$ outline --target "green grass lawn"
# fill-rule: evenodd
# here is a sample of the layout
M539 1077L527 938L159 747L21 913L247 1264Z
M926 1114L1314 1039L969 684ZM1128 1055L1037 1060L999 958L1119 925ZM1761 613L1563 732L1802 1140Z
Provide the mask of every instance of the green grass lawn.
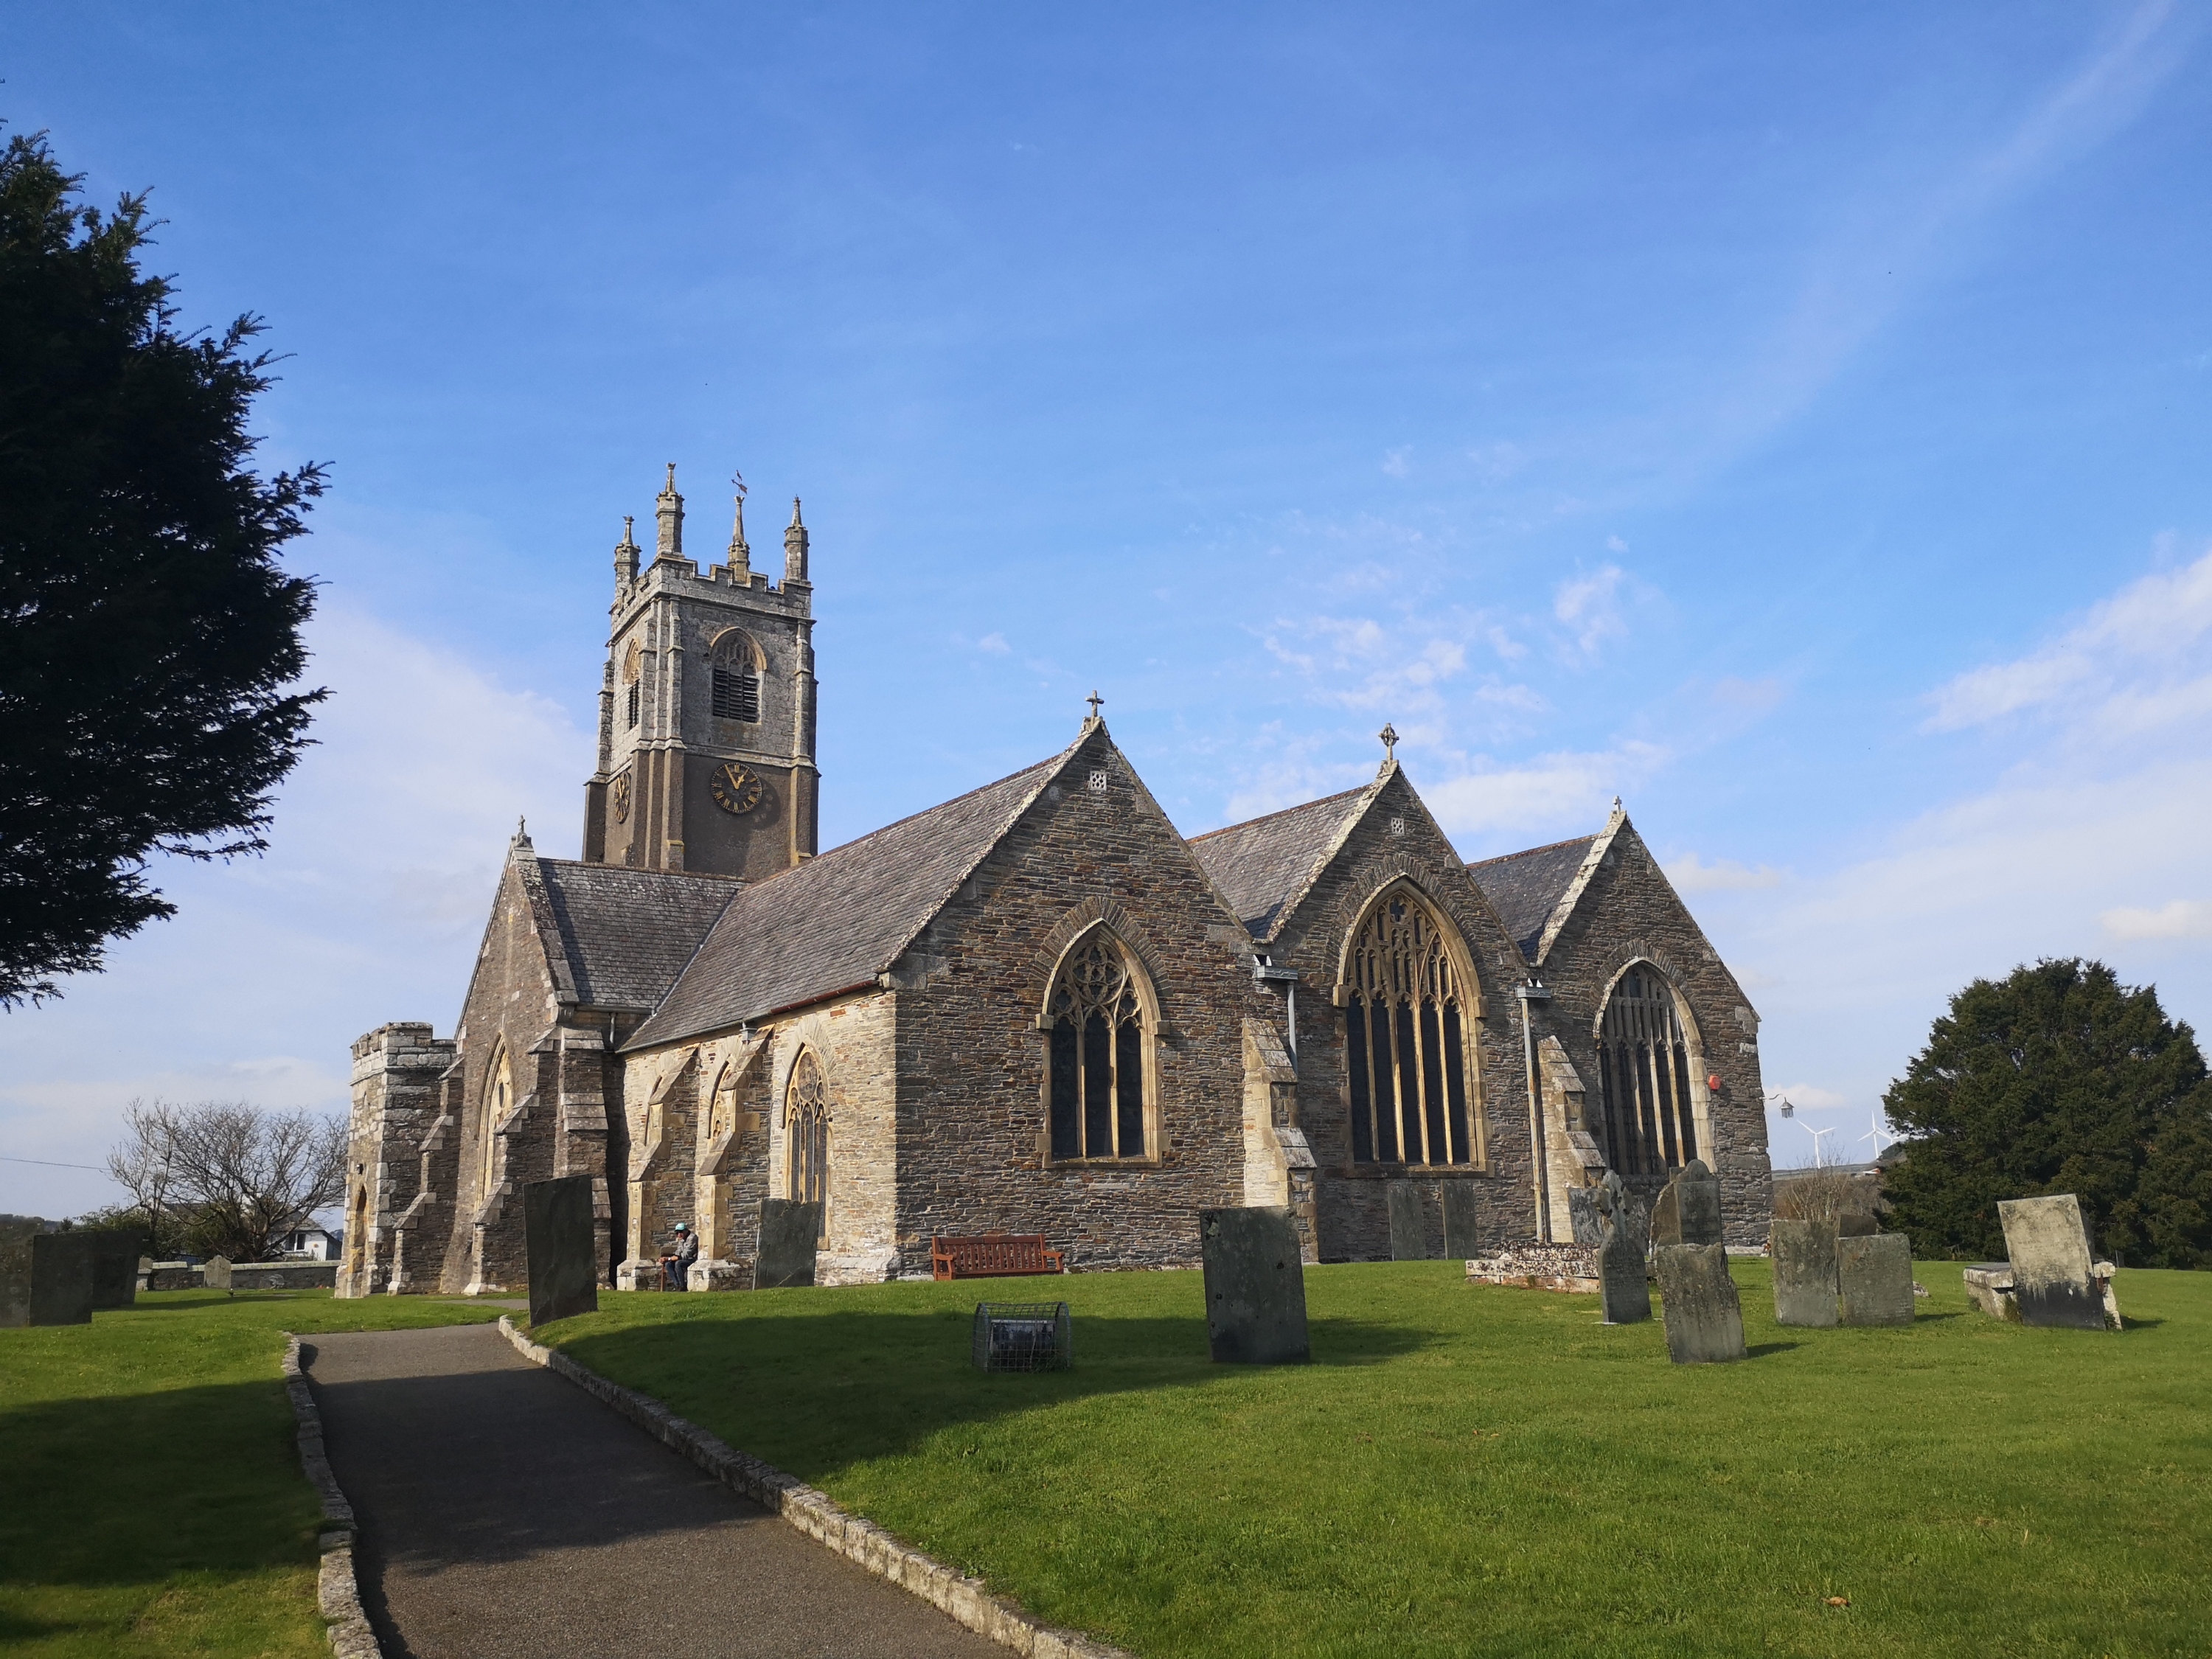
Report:
M1774 1326L1765 1263L1738 1261L1752 1358L1734 1367L1671 1367L1659 1324L1604 1329L1593 1298L1465 1285L1458 1263L1373 1264L1309 1270L1314 1364L1261 1370L1208 1364L1199 1275L1182 1273L685 1297L623 1295L540 1336L793 1473L1053 1621L1088 1630L1147 1656L1513 1654L2203 1655L2212 1649L2212 1274L2124 1272L2118 1290L2133 1326L2119 1336L2004 1326L1970 1309L1954 1263L1916 1269L1934 1294L1911 1329L1796 1331ZM1076 1370L1062 1375L983 1376L968 1368L969 1319L978 1297L1024 1299L1064 1294L1074 1310Z
M329 1653L315 1600L319 1502L299 1468L294 1419L279 1371L286 1328L303 1333L483 1321L501 1310L411 1299L333 1300L326 1291L225 1294L198 1291L145 1295L135 1309L98 1313L89 1326L0 1330L0 1652L53 1659L93 1656L222 1656L224 1659L311 1659Z

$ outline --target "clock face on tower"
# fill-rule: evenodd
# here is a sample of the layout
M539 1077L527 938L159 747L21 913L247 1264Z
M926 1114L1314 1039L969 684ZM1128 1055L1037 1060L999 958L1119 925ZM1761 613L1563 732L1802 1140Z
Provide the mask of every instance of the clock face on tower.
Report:
M763 787L761 777L740 763L731 761L720 764L712 774L709 793L719 806L733 814L742 815L751 811L760 801Z

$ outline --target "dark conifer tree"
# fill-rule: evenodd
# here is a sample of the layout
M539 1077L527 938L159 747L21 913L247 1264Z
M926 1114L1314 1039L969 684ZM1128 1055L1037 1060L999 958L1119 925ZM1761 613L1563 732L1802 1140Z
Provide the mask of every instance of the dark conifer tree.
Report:
M313 586L276 562L324 478L314 465L264 479L251 470L250 404L270 382L270 356L252 348L259 319L243 317L217 336L179 330L169 280L138 268L152 228L143 198L125 197L110 215L78 202L81 178L64 173L42 135L11 137L0 155L0 1006L55 994L54 975L98 969L106 942L174 911L147 878L155 854L205 859L262 851L272 790L300 757L316 691L298 689Z
M1883 1097L1887 1116L1905 1139L1884 1183L1893 1224L1910 1233L1917 1255L2002 1261L2006 1254L1996 1206L2003 1199L2069 1191L2079 1194L2096 1247L2114 1260L2140 1267L2212 1266L2212 1083L2190 1026L2167 1019L2152 988L2125 988L2103 963L2064 958L2021 967L2001 983L1978 979L1954 997L1949 1014L1935 1021L1928 1045Z

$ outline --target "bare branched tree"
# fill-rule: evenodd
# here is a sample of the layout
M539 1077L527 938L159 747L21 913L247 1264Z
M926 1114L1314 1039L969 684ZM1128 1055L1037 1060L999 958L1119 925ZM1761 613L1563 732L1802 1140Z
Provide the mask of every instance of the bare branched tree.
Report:
M243 1103L170 1103L156 1101L147 1106L134 1101L125 1111L129 1136L109 1154L109 1171L157 1221L165 1215L204 1251L245 1261L265 1260L272 1242L343 1200L346 1127L336 1118L306 1112L275 1113Z

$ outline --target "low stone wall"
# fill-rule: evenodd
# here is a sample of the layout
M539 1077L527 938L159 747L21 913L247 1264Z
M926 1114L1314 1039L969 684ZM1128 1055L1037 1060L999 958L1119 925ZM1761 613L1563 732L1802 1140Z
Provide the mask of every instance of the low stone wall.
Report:
M287 1261L233 1265L231 1286L233 1290L258 1290L335 1288L338 1262ZM171 1262L154 1264L150 1271L140 1275L140 1291L167 1291L202 1288L204 1282L203 1267Z

